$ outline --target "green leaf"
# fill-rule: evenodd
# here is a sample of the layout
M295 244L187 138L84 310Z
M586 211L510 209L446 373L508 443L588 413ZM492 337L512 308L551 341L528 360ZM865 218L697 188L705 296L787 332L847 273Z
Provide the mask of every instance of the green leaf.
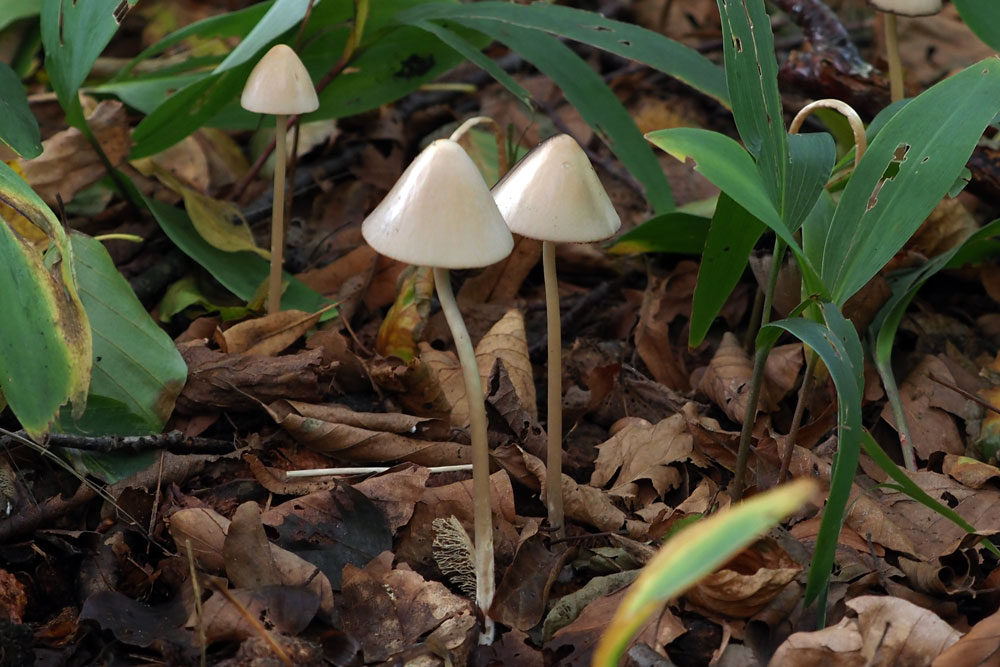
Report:
M614 94L590 66L559 40L546 33L496 21L461 19L461 23L482 32L515 50L555 82L562 90L566 98L636 178L645 186L646 195L656 212L664 213L675 207L668 183L652 151L644 141L631 117Z
M70 2L63 0L43 0L40 17L42 39L45 50L45 65L53 87L70 124L77 127L85 123L77 92L85 80L97 58L107 45L117 30L119 24L115 14L121 4L120 0L93 0ZM132 6L139 0L128 0L128 7Z
M171 339L150 317L99 241L75 232L71 238L76 262L80 294L92 328L94 361L89 393L121 402L146 425L146 433L159 433L172 412L174 403L186 381L187 367ZM119 433L117 424L104 422L105 431L94 435Z
M717 0L722 23L726 78L735 121L741 138L748 151L754 156L766 192L774 206L779 212L783 211L783 198L787 166L787 139L780 96L777 85L777 69L769 18L765 12L762 0Z
M985 43L995 50L1000 50L1000 6L992 0L952 0L965 24Z
M858 463L861 443L861 398L863 387L863 361L861 344L853 325L843 317L835 305L823 302L822 311L827 326L803 318L789 319L765 325L758 338L758 349L767 331L783 330L793 334L818 353L828 369L836 387L838 398L838 450L834 459L829 496L824 510L805 593L805 604L813 602L827 587L833 565L842 523Z
M831 286L835 302L842 304L867 282L907 241L950 188L971 154L984 129L1000 108L1000 59L992 56L939 83L912 100L887 122L868 149L845 189L831 224L825 247L821 274L825 284Z
M0 13L0 31L17 21L26 18L38 15L40 10L38 4L38 0L2 0L2 13Z
M26 92L18 76L6 63L0 62L0 117L3 121L0 125L0 140L23 158L30 159L38 156L42 151L39 126L28 104Z
M759 220L723 192L719 198L715 215L712 219L694 292L689 335L689 346L693 347L699 345L745 271L750 254L766 227Z
M785 225L777 209L766 194L767 190L750 154L734 140L720 133L694 128L674 128L650 132L645 136L649 141L680 161L684 161L689 157L695 161L695 169L751 214L776 232L791 245L798 245Z
M168 204L144 197L144 202L166 234L177 247L203 267L228 290L245 301L251 300L262 283L268 279L269 263L256 254L247 251L230 253L217 249L206 242L197 232L185 212ZM290 283L282 298L282 307L289 309L296 309L308 312L316 312L331 302L286 273L282 279Z
M26 432L36 440L49 429L61 405L71 400L75 414L81 414L85 406L91 370L92 343L90 326L77 290L73 255L63 227L52 212L30 187L6 163L0 162L0 200L43 230L49 238L48 268L40 253L0 218L0 309L4 320L0 336L0 389Z
M711 220L702 216L676 211L654 217L618 238L606 251L611 254L620 255L650 252L676 253L698 255L702 253L710 233L709 228Z
M607 19L593 12L542 2L526 5L504 2L484 1L471 3L425 3L397 15L397 21L415 24L427 20L452 20L478 30L486 22L498 23L496 30L502 30L505 25L537 30L584 43L650 66L676 78L727 106L729 102L724 73L719 67L694 50L652 31L626 23ZM495 31L481 30L493 36Z
M254 27L229 54L221 64L212 73L219 74L251 61L266 46L286 31L299 24L311 4L310 0L276 0Z
M783 189L784 196L783 219L788 227L793 230L798 229L817 203L831 174L836 157L836 149L832 136L826 133L788 135L788 168Z
M817 493L816 483L811 480L801 479L757 495L678 531L647 564L629 590L600 639L591 663L596 667L616 667L633 635L651 615L667 602L681 594L795 511Z

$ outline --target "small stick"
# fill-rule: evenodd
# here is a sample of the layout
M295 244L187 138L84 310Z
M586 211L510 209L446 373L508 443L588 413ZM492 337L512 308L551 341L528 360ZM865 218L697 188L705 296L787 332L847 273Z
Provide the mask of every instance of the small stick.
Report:
M371 466L369 467L350 467L307 469L285 471L286 478L292 478L333 475L355 475L383 473L391 468L383 466ZM432 473L438 473L462 471L471 471L473 468L472 464L458 464L453 465L430 467L427 469Z

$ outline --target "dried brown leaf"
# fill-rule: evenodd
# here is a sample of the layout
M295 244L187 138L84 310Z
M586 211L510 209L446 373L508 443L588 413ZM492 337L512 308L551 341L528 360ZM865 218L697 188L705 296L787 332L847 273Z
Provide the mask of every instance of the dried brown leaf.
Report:
M223 353L268 356L278 355L316 325L323 312L311 313L295 310L284 310L235 324L224 331L217 329L215 339Z

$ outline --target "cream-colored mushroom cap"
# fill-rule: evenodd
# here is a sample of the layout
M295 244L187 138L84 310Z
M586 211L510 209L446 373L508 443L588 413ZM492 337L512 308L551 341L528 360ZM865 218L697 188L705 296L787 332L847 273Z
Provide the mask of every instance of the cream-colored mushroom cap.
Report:
M362 224L362 234L370 246L383 255L412 264L450 269L483 267L497 262L508 256L513 248L513 239L478 169L462 147L454 141L441 139L433 142L410 164L387 195Z
M881 11L907 16L923 16L936 14L940 12L942 7L942 0L868 0L869 5Z
M315 88L307 71L294 50L284 44L277 44L264 55L254 68L248 78L241 97L241 106L248 111L276 115L300 114L315 111L319 105Z
M499 209L512 232L535 239L556 242L591 242L608 238L620 228L621 222L617 213L585 153L572 137L562 134L548 139L534 148L493 188L493 195Z

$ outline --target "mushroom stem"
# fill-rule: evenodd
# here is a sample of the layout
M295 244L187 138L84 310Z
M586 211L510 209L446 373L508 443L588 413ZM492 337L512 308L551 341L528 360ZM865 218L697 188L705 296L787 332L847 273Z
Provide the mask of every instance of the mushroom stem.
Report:
M275 155L271 240L270 271L269 276L267 310L268 314L279 312L280 308L284 241L284 207L286 160L286 148L287 116L283 114L276 114Z
M887 57L889 68L890 89L891 101L895 102L903 99L904 95L903 75L899 49L897 23L897 18L895 14L887 12L884 15L885 38Z
M487 645L493 642L494 624L488 613L495 592L494 571L493 534L489 470L490 465L487 438L487 423L482 385L472 343L452 291L449 269L434 267L434 279L440 303L454 340L462 370L468 403L472 449L476 591L476 602L483 615L484 624L479 643Z
M561 331L560 310L554 242L542 241L542 256L546 301L548 365L547 433L546 500L549 524L553 536L556 540L565 536L562 484L562 382Z

